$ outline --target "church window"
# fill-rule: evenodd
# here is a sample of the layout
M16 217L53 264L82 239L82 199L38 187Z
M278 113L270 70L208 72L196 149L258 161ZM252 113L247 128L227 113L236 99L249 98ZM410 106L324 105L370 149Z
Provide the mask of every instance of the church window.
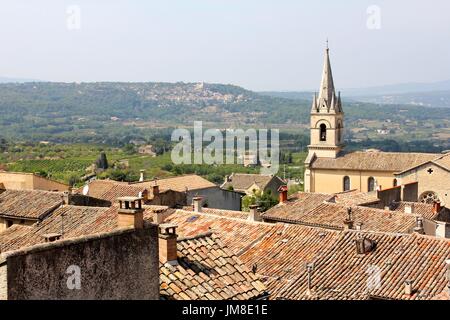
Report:
M368 182L368 189L369 193L370 191L374 191L375 189L375 179L373 177L369 177Z
M427 191L422 194L419 199L420 199L420 202L430 204L432 204L436 202L440 202L438 195L435 192L431 191Z
M326 134L327 129L326 131L326 126L325 124L321 124L320 127L320 141L326 141L327 137L326 136L327 132Z
M345 191L349 191L350 189L350 178L347 176L346 175L343 179L343 190Z

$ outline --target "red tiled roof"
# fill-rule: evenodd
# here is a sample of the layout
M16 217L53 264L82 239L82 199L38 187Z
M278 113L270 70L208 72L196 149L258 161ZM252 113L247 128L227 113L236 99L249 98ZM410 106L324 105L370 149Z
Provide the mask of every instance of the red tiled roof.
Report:
M327 253L316 260L311 276L311 289L308 294L306 270L280 293L280 298L293 300L310 299L366 299L370 298L387 299L421 300L432 299L445 290L447 286L446 267L445 261L450 255L450 241L416 234L408 235L348 231L341 234L340 238ZM357 254L355 240L361 236L376 242L375 249L365 254ZM404 283L408 280L413 281L413 292L411 296L405 294Z
M248 219L249 215L247 212L230 210L219 209L211 208L207 208L203 207L201 213L215 215L224 217L235 218L244 219L244 220ZM192 211L194 210L192 206L186 206L182 208L184 209L182 210L194 212Z
M381 171L400 172L411 167L416 166L425 162L433 160L439 156L439 154L421 153L407 153L385 152L376 151L376 152L357 151L355 152L347 153L334 159L332 158L318 158L313 161L311 165L313 169L336 169L359 170Z
M296 278L306 263L318 257L330 247L337 238L338 232L316 228L294 225L260 223L239 219L222 217L204 214L197 214L179 210L164 221L178 225L177 232L182 236L189 236L204 232L212 232L218 235L222 240L245 264L249 268L256 267L256 271L262 278L270 293L272 298L276 297L279 290L290 281Z
M180 176L169 178L152 180L152 181L137 182L130 185L134 186L138 186L142 188L149 188L151 191L151 187L155 185L155 182L159 187L160 191L172 190L180 192L184 192L187 190L196 190L217 187L215 184L207 180L200 176L196 175L183 175L185 176Z
M178 265L160 264L160 293L164 299L187 300L246 300L255 299L267 295L266 288L256 275L252 273L232 251L215 235L211 233L190 238L180 239L177 243Z
M0 194L0 216L7 217L17 218L40 219L59 206L63 203L63 193L59 192L54 192L35 190L6 190Z

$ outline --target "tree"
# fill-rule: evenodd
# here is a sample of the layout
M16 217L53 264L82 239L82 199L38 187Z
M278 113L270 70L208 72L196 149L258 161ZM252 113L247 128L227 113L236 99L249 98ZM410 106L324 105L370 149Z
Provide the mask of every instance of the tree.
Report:
M99 156L95 163L97 168L97 169L101 169L104 170L108 169L108 163L107 158L105 152L102 151Z

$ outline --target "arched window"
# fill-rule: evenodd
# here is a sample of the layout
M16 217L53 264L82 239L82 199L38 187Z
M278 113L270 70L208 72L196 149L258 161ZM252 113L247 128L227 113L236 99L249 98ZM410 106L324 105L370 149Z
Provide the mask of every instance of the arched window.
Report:
M370 191L374 191L375 189L375 179L373 177L369 177L368 182L368 189L369 193Z
M343 179L343 190L345 191L349 191L350 189L350 178L347 176L346 175Z
M325 124L321 124L320 127L320 141L326 141L327 139L326 134L327 136L326 129L327 131L326 126Z
M426 191L420 196L419 201L423 203L432 204L436 202L440 202L438 195L435 192L431 191Z
M394 187L398 186L398 182L397 179L394 179L393 181L393 185Z

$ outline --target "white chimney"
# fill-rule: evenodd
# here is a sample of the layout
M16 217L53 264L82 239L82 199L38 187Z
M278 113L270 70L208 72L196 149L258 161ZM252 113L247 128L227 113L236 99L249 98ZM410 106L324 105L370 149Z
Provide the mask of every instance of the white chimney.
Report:
M414 212L414 208L413 204L405 204L404 211L407 214L413 214Z
M141 169L140 171L140 175L139 182L141 182L145 181L145 170Z
M202 197L195 197L191 200L193 201L193 206L194 212L200 213L201 211L202 213L202 199L203 201Z
M404 283L404 294L408 296L411 296L413 293L413 281L411 280L406 280Z

